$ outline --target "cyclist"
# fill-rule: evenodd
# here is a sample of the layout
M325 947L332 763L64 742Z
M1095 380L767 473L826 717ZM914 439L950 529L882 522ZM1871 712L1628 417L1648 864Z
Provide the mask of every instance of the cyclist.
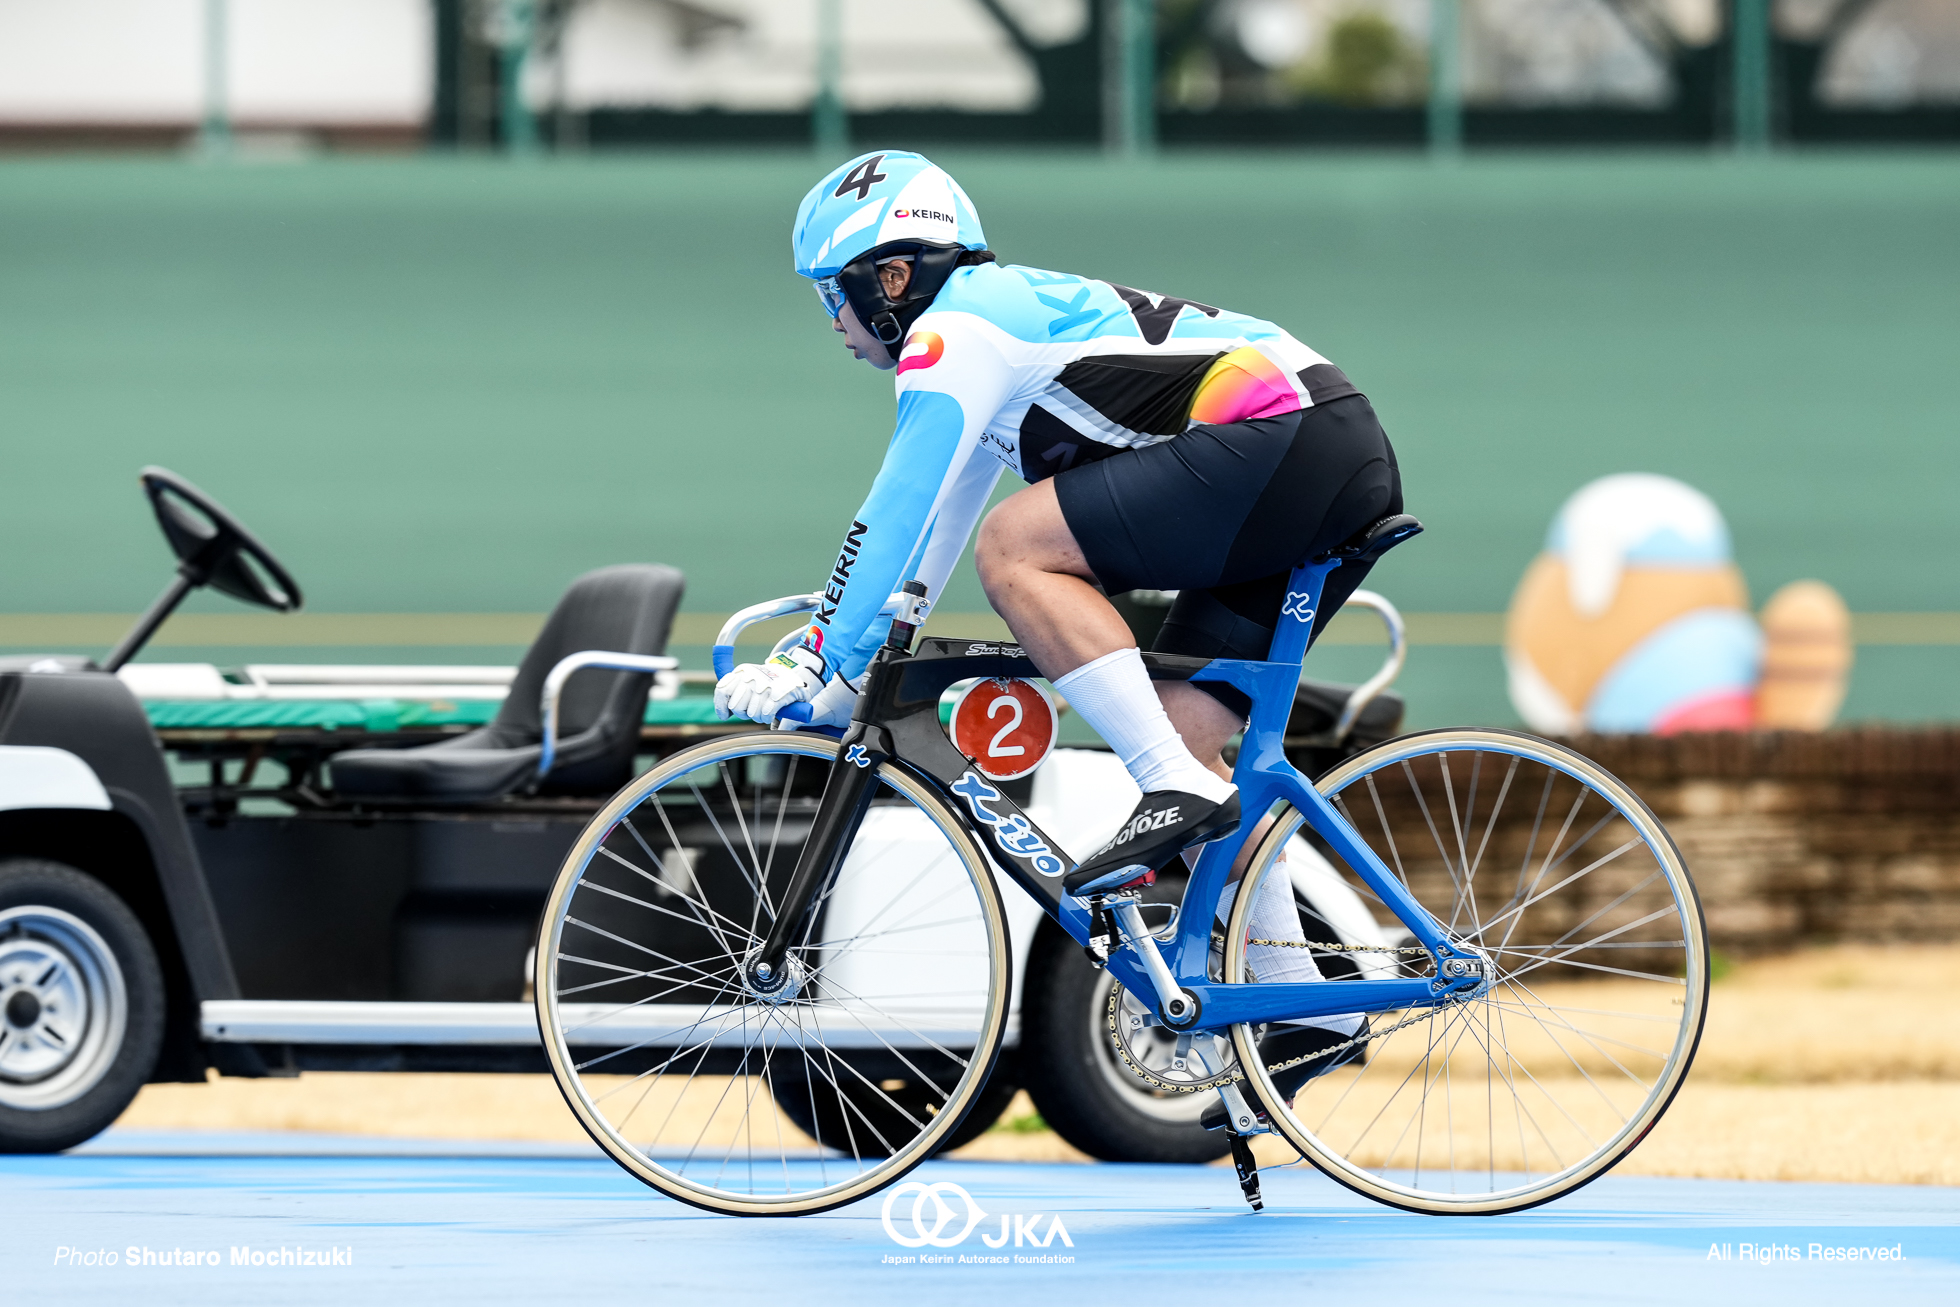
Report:
M861 675L887 631L880 609L905 580L918 579L937 598L1004 468L1030 483L996 507L980 528L975 560L987 597L1042 672L1120 757L1144 794L1111 842L1065 876L1067 893L1090 896L1133 884L1186 849L1235 832L1241 813L1220 749L1244 727L1250 701L1222 683L1151 682L1129 629L1104 596L1140 588L1179 591L1153 648L1203 658L1263 659L1280 616L1292 567L1403 507L1396 459L1368 401L1332 363L1272 323L1199 303L1066 273L997 263L969 198L949 175L916 153L868 152L831 172L802 199L794 227L793 255L855 357L896 373L897 429L868 497L846 531L814 620L798 644L764 663L739 666L716 686L717 710L768 722L792 702L811 702L815 722L846 723ZM1260 937L1304 938L1281 877L1267 877L1276 899L1253 923ZM1314 633L1362 580L1366 566L1343 566L1330 575ZM1261 972L1275 979L1318 975L1307 951L1273 949Z

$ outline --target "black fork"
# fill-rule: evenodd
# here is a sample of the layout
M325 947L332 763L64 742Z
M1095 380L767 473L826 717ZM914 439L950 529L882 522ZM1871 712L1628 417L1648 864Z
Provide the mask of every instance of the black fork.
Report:
M855 717L843 739L840 759L827 780L809 838L805 842L767 935L745 964L745 981L761 996L778 992L791 978L786 956L795 942L805 939L814 924L814 908L838 871L844 852L852 843L876 790L876 769L893 755L888 732ZM917 627L903 612L893 620L886 642L869 667L859 705L875 701L894 662L908 658ZM917 601L925 598L925 587L917 581L907 581L903 590Z

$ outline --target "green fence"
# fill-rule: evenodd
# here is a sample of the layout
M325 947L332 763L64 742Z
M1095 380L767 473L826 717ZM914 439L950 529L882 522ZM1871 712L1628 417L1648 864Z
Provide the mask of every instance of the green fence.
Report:
M143 463L170 465L230 505L283 555L320 614L537 614L579 570L630 558L672 562L689 574L688 610L710 615L816 583L882 453L892 409L889 379L851 361L788 261L788 219L818 167L805 155L677 155L610 160L336 162L256 167L132 161L11 162L0 174L0 614L132 614L164 583L168 564L133 477ZM1804 575L1832 582L1860 614L1960 611L1957 420L1950 377L1960 336L1960 173L1946 157L1477 159L1446 169L1410 159L1242 153L1127 166L1092 155L949 155L1004 259L1106 276L1275 318L1334 359L1372 396L1403 458L1410 505L1432 532L1384 562L1374 582L1412 613L1498 614L1560 500L1592 476L1635 469L1676 475L1709 492L1727 513L1755 596ZM1850 713L1900 717L1960 715L1960 648L1942 618L1871 627L1861 657ZM1510 719L1493 645L1419 644L1407 678L1419 719ZM168 645L156 657L509 657L498 640L416 651L376 635L373 645ZM1317 653L1325 671L1358 673L1372 652L1359 644ZM968 568L941 604L949 612L985 608Z

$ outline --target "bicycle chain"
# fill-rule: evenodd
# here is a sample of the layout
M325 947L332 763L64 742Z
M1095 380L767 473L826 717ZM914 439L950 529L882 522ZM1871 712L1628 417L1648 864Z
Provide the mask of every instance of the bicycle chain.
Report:
M1338 953L1391 953L1399 955L1428 956L1429 950L1423 947L1391 947L1385 946L1332 944L1314 941L1286 941L1262 939L1248 939L1247 945L1308 949Z
M1159 1091L1184 1094L1203 1092L1242 1082L1247 1078L1243 1070L1226 1071L1188 1085L1166 1081L1138 1064L1129 1054L1120 1032L1118 1018L1123 987L1119 984L1112 987L1106 1009L1106 1028L1119 1059L1130 1072ZM1389 1027L1369 1030L1333 1047L1265 1067L1269 1075L1330 1057L1431 1018L1436 1009L1426 1009ZM1368 952L1427 955L1427 948L1394 948L1330 944L1311 941L1278 941L1250 938L1248 945L1318 949L1327 952Z
M1244 1080L1244 1072L1236 1070L1217 1074L1189 1084L1182 1084L1166 1081L1140 1065L1131 1057L1122 1037L1118 1022L1121 995L1125 992L1121 984L1114 984L1111 989L1106 1009L1106 1027L1118 1057L1127 1069L1154 1088L1170 1093L1196 1093L1214 1089Z
M1116 1022L1120 986L1116 986L1109 1001L1107 1026L1118 1057L1129 1070L1154 1088L1170 1093L1196 1093L1244 1082L1247 1078L1242 1069L1222 1074L1188 1085L1167 1082L1134 1062L1123 1045ZM1329 1048L1284 1062L1269 1065L1264 1069L1271 1075L1343 1052L1372 1040L1381 1038L1433 1017L1436 1009L1426 1009L1389 1027L1370 1030Z

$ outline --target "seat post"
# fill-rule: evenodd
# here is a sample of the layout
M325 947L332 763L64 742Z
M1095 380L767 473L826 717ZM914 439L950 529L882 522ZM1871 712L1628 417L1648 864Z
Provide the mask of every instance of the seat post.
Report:
M1304 563L1293 571L1268 653L1269 664L1291 664L1295 676L1307 650L1328 574L1342 563L1339 557L1329 556ZM1255 697L1246 738L1266 738L1277 748L1293 709L1293 695L1290 688Z
M1331 556L1304 563L1292 573L1276 630L1269 649L1268 662L1299 664L1303 659L1311 638L1315 618L1321 604L1326 578L1343 560Z
M1327 575L1347 560L1370 565L1389 549L1423 531L1420 521L1404 513L1381 518L1325 555L1305 561L1292 572L1277 628L1270 646L1268 662L1300 664L1311 640L1315 617L1320 610Z

